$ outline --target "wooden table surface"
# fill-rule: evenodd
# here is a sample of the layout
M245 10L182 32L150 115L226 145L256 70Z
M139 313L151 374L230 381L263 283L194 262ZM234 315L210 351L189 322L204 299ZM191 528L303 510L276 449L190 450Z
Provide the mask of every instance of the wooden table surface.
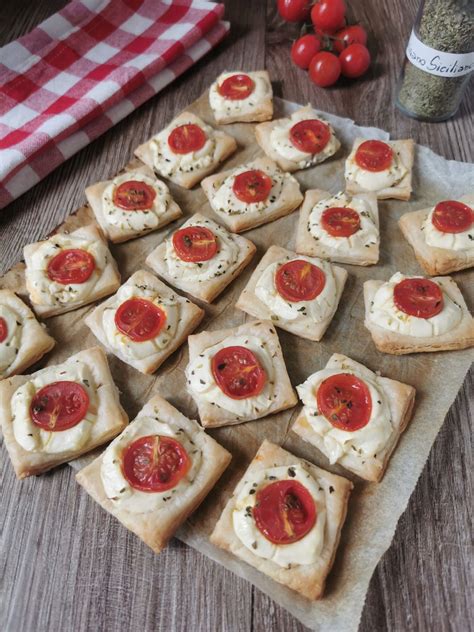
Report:
M176 540L158 557L77 488L71 468L65 465L44 476L17 483L2 444L0 480L1 484L0 629L10 632L165 630L242 632L250 630L295 632L307 629L260 591ZM228 40L155 98L57 169L54 173L0 213L1 274L20 258L23 246L44 236L84 201L84 186L111 176L129 159L135 146L155 132L177 112L200 95L222 70L268 68L279 96L352 118L358 123L382 127L398 138L411 137L449 159L472 161L472 99L466 98L455 120L433 126L404 118L392 106L395 84L417 4L416 0L353 0L350 4L352 17L368 27L375 64L364 80L329 90L317 89L310 84L305 73L290 64L289 49L298 27L282 24L275 11L275 0L227 0L226 11L233 28ZM472 400L473 381L467 378L439 435L410 502L399 523L393 542L372 578L359 630L468 631L471 605L469 595L469 559L472 555L469 505L472 465L470 443L469 404ZM65 4L64 0L33 3L29 0L2 0L0 16L0 46L25 33Z

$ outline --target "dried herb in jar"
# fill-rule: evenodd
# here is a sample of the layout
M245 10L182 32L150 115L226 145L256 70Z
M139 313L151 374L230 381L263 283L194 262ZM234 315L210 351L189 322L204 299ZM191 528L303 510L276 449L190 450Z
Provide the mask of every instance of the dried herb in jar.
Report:
M436 121L444 120L450 117L457 111L474 65L474 0L425 0L421 5L407 48L407 54L398 91L397 106L408 115L425 120Z

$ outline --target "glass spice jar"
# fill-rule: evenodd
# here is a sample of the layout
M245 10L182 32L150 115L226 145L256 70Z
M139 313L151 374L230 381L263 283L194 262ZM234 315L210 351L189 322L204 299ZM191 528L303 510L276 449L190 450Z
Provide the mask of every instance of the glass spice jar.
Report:
M446 120L455 114L460 104L474 66L474 0L422 0L406 51L406 56L397 90L396 106L406 115L422 120L434 122Z

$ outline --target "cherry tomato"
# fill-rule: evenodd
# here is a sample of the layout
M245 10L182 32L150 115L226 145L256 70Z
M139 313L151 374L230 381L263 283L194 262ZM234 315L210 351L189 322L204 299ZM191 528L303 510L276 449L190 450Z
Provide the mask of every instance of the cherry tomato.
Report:
M273 185L272 179L262 171L254 169L238 174L234 179L232 188L235 195L239 200L248 204L260 202L266 200L269 195Z
M341 71L341 66L338 56L326 51L321 51L316 54L310 62L309 71L310 78L318 87L327 87L333 85L339 78Z
M298 149L303 152L311 154L316 154L322 151L329 142L331 135L328 125L317 119L306 119L298 122L290 128L289 138L291 143Z
M295 41L292 46L291 51L291 57L293 62L299 67L303 69L308 69L310 63L315 54L319 52L321 47L321 40L316 35L310 34L306 34Z
M357 232L360 228L360 216L355 209L343 207L332 207L325 210L321 216L321 225L332 237L348 237Z
M123 334L135 342L141 342L153 339L160 333L166 323L166 313L160 308L148 300L140 298L132 298L123 302L116 311L114 319L117 329Z
M252 351L247 348L240 346L230 346L219 350L212 359L211 364L212 373L217 384L224 393L224 394L233 399L242 399L257 396L263 389L266 382L266 374L264 369Z
M457 233L464 232L470 229L474 220L474 213L472 208L467 205L457 201L451 200L440 202L436 205L432 215L432 223L439 231L447 233Z
M357 165L363 169L373 172L377 172L386 170L391 166L393 159L393 150L387 143L377 140L370 140L362 142L356 151L354 159Z
M135 180L131 180L122 183L114 189L113 200L114 205L128 211L139 211L151 209L156 196L156 192L154 188L145 182Z
M311 13L311 20L316 30L325 33L332 33L343 27L346 8L343 0L321 0L313 6Z
M292 22L297 22L304 21L309 17L311 8L311 0L278 0L277 6L279 14L285 21Z
M96 265L94 257L87 251L80 249L66 249L61 251L49 261L47 268L47 275L51 280L64 285L73 284L80 284L86 282L95 270Z
M339 57L341 64L341 71L344 76L350 78L357 78L363 75L369 68L371 60L370 54L367 48L363 44L356 43L351 44L340 53Z
M241 100L247 98L254 90L255 84L251 77L245 74L240 73L231 76L225 79L221 85L218 85L218 91L221 96L231 100Z
M444 304L443 295L439 286L434 282L428 279L420 278L413 278L409 279L405 279L396 285L393 293L395 306L401 311L411 316L427 319L435 316L442 311Z
M189 226L178 230L173 234L172 241L174 249L177 255L181 260L194 263L207 261L213 258L218 249L217 238L211 230L203 226Z
M282 545L293 543L303 538L313 527L316 522L317 515L315 502L309 491L299 481L289 480L281 480L270 483L257 491L255 505L252 512L257 528L268 540L275 544Z
M185 449L181 443L173 438L161 435L149 435L140 437L125 447L122 456L122 470L125 478L134 489L149 493L164 492L175 487L190 469L191 461Z
M329 377L322 381L318 388L316 398L319 412L336 428L351 432L358 430L366 426L370 419L372 410L372 402L370 392L365 382L353 374L341 373Z
M7 337L8 333L8 328L6 320L2 317L0 317L0 343L4 342Z
M81 384L71 381L58 381L47 385L42 388L34 395L30 407L30 416L34 424L48 431L62 431L73 427L79 423L86 415L89 405L89 397L87 392Z
M275 275L275 282L278 293L286 300L292 302L309 301L314 299L321 293L324 288L326 280L325 273L318 267L304 260L294 259L280 266Z
M206 135L202 128L195 124L184 124L173 129L168 138L168 144L172 151L177 154L185 154L197 151L203 147L207 139Z
M335 52L340 53L348 46L355 43L366 45L367 41L367 34L364 28L359 25L351 25L353 26L348 26L336 32L334 37L336 38L333 42L333 48Z

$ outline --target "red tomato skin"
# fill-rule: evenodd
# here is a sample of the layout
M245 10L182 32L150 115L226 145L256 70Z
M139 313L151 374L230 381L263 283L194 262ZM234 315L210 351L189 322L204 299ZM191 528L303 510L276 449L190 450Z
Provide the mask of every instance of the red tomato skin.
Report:
M370 54L367 48L363 44L355 43L350 45L340 53L339 57L341 65L341 73L348 78L357 78L365 74L370 66L371 60Z
M297 22L304 21L309 17L311 8L311 0L278 0L277 4L278 12L283 19L288 22Z
M334 37L336 38L333 42L333 50L338 53L340 53L347 47L352 44L357 43L364 45L367 43L367 34L364 28L359 25L350 25L336 32Z
M329 34L333 33L342 27L344 23L346 8L343 0L321 0L313 6L311 13L311 19L316 31L317 30Z
M256 526L266 539L275 544L282 545L290 544L300 540L311 530L316 522L317 516L316 504L308 489L298 481L290 479L273 482L258 490L256 494L256 503L253 509L252 513Z
M291 53L291 57L294 64L303 69L308 69L312 58L320 51L321 45L321 40L316 35L310 34L306 34L295 41L292 46Z
M464 232L470 229L474 220L474 213L472 208L465 204L454 200L446 200L440 202L435 206L432 217L432 224L441 232L454 234Z
M8 335L8 327L6 322L4 318L0 316L0 343L4 342Z
M325 51L321 51L314 56L310 63L309 69L309 73L311 81L320 87L328 87L336 83L341 73L341 64L338 57L332 53Z

